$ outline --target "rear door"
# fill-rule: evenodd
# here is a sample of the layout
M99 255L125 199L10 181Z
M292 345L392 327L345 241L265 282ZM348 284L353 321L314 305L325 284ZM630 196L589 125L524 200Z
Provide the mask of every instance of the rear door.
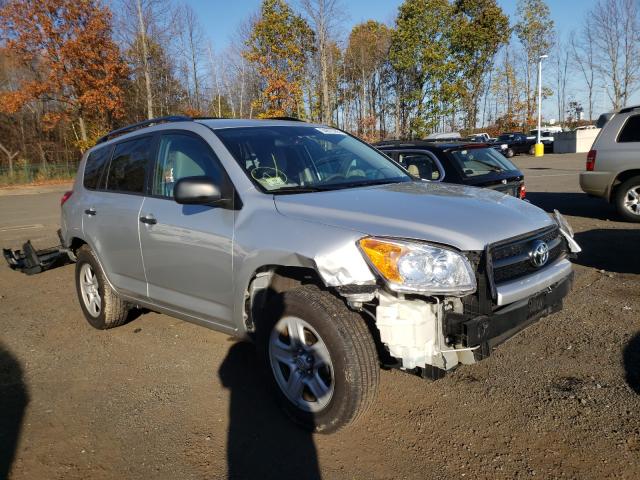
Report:
M83 201L83 231L86 238L96 253L109 279L118 291L130 296L142 298L146 297L147 288L139 241L139 212L143 203L147 177L152 161L154 144L152 136L140 136L117 143L113 149L110 162L103 171L95 189L89 190Z
M209 145L198 135L186 131L177 132L173 131L159 136L156 163L150 177L150 195L145 199L140 215L140 238L149 288L149 297L153 303L217 325L230 326L232 313L232 243L235 213L233 209L219 206L193 205L180 205L173 200L173 188L176 182L182 178L194 176L207 176L220 185L230 183L217 157Z
M397 152L397 161L413 175L422 179L430 181L442 181L445 176L445 172L441 163L433 153L425 150L402 150Z

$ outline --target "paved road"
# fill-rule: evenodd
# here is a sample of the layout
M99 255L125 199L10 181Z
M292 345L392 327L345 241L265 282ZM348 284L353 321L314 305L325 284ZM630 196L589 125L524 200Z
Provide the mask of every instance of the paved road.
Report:
M576 284L564 310L541 321L500 347L488 360L459 370L434 384L396 371L382 371L380 396L371 413L352 428L331 436L311 436L291 426L276 408L260 380L252 347L211 331L158 314L148 313L115 330L93 331L82 318L73 287L73 265L30 277L0 267L0 479L10 467L12 479L55 478L322 478L331 479L416 478L580 478L640 478L640 256L640 226L619 222L611 206L580 194L576 173L583 168L584 155L549 155L542 158L516 157L514 161L525 170L530 200L548 210L556 208L568 215L585 250L576 263ZM55 241L61 191L28 195L0 195L0 246L16 247L30 237L43 247Z

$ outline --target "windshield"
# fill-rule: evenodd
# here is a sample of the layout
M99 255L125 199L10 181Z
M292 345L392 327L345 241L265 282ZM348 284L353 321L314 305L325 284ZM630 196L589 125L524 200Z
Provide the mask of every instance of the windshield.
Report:
M472 177L494 173L500 173L508 171L518 171L517 167L500 153L492 148L472 148L463 150L456 150L449 152L453 158L460 167L463 173L467 177Z
M513 134L503 134L498 137L498 141L505 142L511 141L511 140L515 139L515 135Z
M395 163L368 145L338 130L324 127L298 126L265 126L222 129L215 130L215 133L234 157L250 179L264 191L274 193L318 191L378 184L412 181L411 177Z

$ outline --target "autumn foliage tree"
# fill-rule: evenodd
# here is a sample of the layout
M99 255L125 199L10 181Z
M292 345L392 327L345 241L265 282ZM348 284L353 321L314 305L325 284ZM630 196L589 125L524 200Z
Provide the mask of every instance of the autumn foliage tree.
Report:
M79 128L81 144L87 145L89 139L87 122L91 121L103 126L109 126L115 119L124 115L124 83L127 77L127 67L121 57L119 49L112 39L110 11L97 0L9 0L0 11L0 30L4 45L22 65L34 71L34 76L24 79L12 90L0 92L0 110L13 114L34 101L46 101L53 106L42 119L52 127L62 120L76 122Z
M254 101L254 107L258 109L261 117L294 116L299 117L303 116L303 91L302 87L307 63L314 44L313 33L304 19L295 13L284 0L263 0L260 17L255 22L247 45L248 49L244 54L247 60L255 64L261 77L260 96Z

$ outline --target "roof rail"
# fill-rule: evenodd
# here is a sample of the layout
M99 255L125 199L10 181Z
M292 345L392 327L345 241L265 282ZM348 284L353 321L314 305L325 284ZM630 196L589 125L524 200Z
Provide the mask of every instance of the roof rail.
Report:
M305 121L295 117L283 116L275 116L277 117L273 117L265 118L265 120L275 120L292 121L305 122Z
M187 116L168 116L150 119L130 125L111 131L99 139L96 143L97 144L103 143L115 137L141 129L146 127L163 123L186 121L192 121L193 119Z
M631 106L623 108L620 111L619 109L619 113L627 113L636 110L640 109L640 105L635 105L637 106Z

